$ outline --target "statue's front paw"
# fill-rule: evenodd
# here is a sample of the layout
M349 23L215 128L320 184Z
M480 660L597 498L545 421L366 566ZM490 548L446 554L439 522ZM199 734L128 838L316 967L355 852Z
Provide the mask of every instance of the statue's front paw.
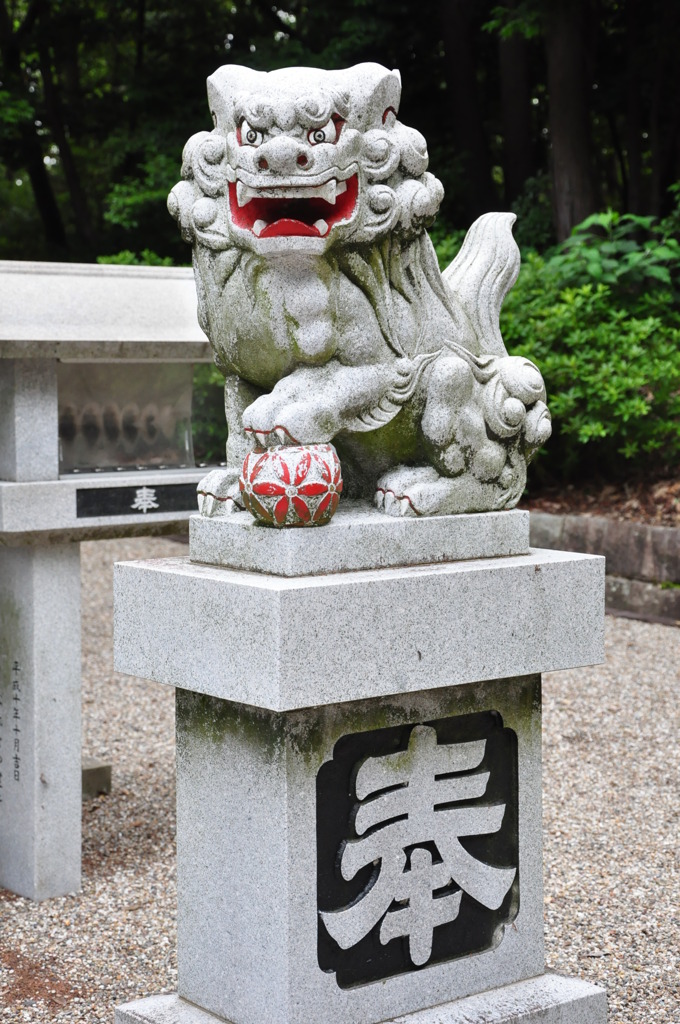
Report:
M293 401L281 406L274 391L272 394L262 396L246 409L243 415L243 425L247 435L254 437L258 446L267 448L282 445L305 445L330 442L339 428L332 410L310 401Z
M200 514L208 518L213 518L226 516L243 508L239 487L239 473L234 469L217 469L210 472L200 481L197 487L198 507Z

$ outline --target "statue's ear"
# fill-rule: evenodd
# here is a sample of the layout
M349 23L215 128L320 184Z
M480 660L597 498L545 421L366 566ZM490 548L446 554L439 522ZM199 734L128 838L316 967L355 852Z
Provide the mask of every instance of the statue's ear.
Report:
M349 94L351 110L349 119L351 126L363 131L382 127L386 119L387 112L392 111L397 114L399 107L401 92L401 78L398 70L391 71L376 63L362 63L332 75L342 78L342 85Z
M267 74L239 65L224 65L216 70L207 80L207 88L209 104L214 126L226 134L235 129L234 116L234 106L235 100L239 93L255 91Z

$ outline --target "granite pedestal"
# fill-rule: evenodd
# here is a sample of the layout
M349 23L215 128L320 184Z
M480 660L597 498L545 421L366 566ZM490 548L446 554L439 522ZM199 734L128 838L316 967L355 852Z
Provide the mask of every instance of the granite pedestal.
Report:
M252 557L257 571L244 570L243 524L231 518L211 527L213 565L191 561L210 552L202 522L192 527L191 558L120 564L115 568L115 669L177 686L178 994L141 1000L116 1009L116 1024L364 1024L399 1019L417 1024L521 1021L551 1024L604 1024L605 994L593 986L544 974L541 847L540 672L595 663L603 657L603 559L528 549L523 516L505 521L499 551L488 541L483 557L465 558L471 537L493 537L485 517L441 517L432 536L421 525L378 516L369 543L355 542L366 525L365 510L348 507L337 535L330 526L314 530L314 575L289 576L291 551L308 533L263 532L272 570L266 574L262 551ZM401 565L410 534L419 556L442 530L452 556L460 542L463 560ZM356 529L348 548L352 571L342 571L342 541ZM372 557L391 567L370 568Z

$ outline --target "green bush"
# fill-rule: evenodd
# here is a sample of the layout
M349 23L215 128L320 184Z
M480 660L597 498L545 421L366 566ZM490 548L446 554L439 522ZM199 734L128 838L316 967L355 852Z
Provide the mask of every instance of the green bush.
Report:
M109 255L105 255L97 257L97 263L105 265L134 265L165 266L167 267L175 265L172 257L163 257L148 249L144 249L140 253L136 253L130 250L122 250L117 253Z
M197 364L194 369L192 419L192 432L195 458L198 463L218 464L225 461L225 448L227 433L224 405L224 377L214 365L206 364Z
M522 250L530 246L535 249L542 251L555 243L556 238L553 222L553 215L551 199L551 179L546 172L526 180L522 192L512 205L512 211L518 216L514 228L514 233L517 243Z
M548 457L538 461L543 474L561 479L592 475L614 478L641 471L680 465L680 244L672 232L673 218L663 221L608 212L590 217L575 229L570 238L544 256L528 252L518 282L507 298L501 316L501 329L509 351L534 359L545 377L555 433L547 445Z

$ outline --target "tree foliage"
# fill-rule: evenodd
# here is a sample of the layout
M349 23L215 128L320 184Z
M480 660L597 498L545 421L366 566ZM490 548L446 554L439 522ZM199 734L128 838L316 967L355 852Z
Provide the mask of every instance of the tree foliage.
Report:
M182 145L191 133L210 126L204 80L222 62L244 63L262 69L298 64L337 67L372 59L403 71L403 119L421 130L428 141L432 167L448 190L441 217L450 228L463 228L485 209L514 207L530 221L533 244L548 245L598 208L658 217L670 211L669 187L680 178L680 114L676 52L680 34L680 7L675 0L494 0L419 0L337 0L332 6L289 0L284 9L263 0L205 0L198 6L175 0L0 0L0 257L92 260L102 254L148 249L182 263L189 256L165 210L164 197L178 176Z
M500 323L509 351L529 357L540 366L546 382L555 431L549 445L549 458L537 468L558 481L579 476L611 477L680 466L680 243L676 235L676 211L664 220L609 212L587 218L564 243L542 256L532 251L528 254L516 285L507 297Z

